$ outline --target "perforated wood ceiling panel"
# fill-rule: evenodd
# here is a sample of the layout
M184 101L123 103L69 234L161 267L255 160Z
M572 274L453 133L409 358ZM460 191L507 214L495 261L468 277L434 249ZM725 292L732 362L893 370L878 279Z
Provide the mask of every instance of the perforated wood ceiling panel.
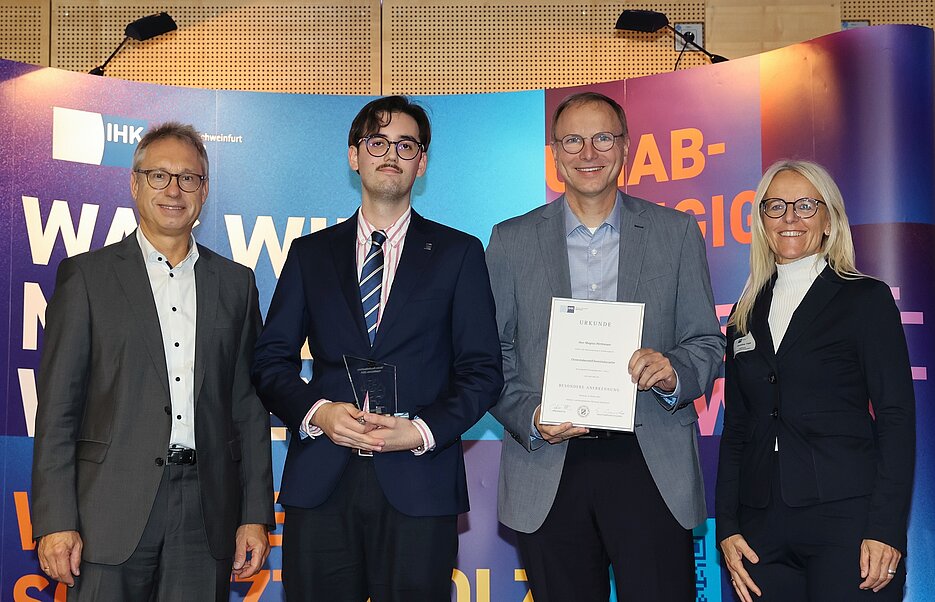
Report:
M840 0L842 20L869 20L871 25L888 24L913 24L931 27L935 26L935 0Z
M44 0L0 0L0 56L6 59L39 65L48 65L49 40L48 34L49 4Z
M664 12L672 22L705 22L705 2L633 3L571 0L383 0L383 93L465 93L560 87L626 78L673 70L677 55L671 32L644 34L615 31L614 25L623 8L643 8ZM680 69L705 63L699 53L685 53Z
M80 0L53 0L51 66L84 71L100 64L121 41L126 24L148 14L165 11L172 15L180 30L141 43L131 39L107 68L108 76L155 83L212 88L303 93L370 94L379 92L379 0L328 0L296 2L263 0L241 5L229 1L222 4L187 5L173 4L102 5Z

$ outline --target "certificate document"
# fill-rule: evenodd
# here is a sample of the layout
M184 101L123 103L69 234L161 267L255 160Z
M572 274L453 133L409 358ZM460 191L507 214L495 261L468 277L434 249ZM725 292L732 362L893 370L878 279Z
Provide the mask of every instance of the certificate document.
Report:
M633 432L637 389L628 372L628 363L633 354L641 345L644 304L559 298L553 298L552 303L540 416L540 421L545 424L571 422L574 426Z

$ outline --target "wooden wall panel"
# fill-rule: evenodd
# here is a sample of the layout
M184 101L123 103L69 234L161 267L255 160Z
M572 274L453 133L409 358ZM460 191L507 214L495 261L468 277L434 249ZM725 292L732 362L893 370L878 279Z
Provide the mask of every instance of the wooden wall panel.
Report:
M805 0L778 2L774 0L768 2L760 0L707 0L706 29L711 32L708 38L710 51L732 58L738 58L753 55L835 32L841 29L840 9L837 3L823 1L809 2Z
M179 0L175 3L129 2L103 4L93 0L53 0L51 66L84 72L101 63L121 41L126 24L142 16L166 10L176 20L179 30L141 43L131 39L107 68L109 76L155 83L213 88L304 93L371 94L379 93L379 0L245 1L241 4L209 1L195 5Z
M0 0L0 57L31 64L47 66L49 61L49 12L50 6L48 0Z
M691 22L705 24L705 44L711 51L736 59L840 30L840 20L868 20L871 24L909 23L935 27L935 0L692 0L653 2L594 0L383 0L278 0L0 0L0 57L84 72L101 63L120 42L126 24L142 16L164 10L174 16L181 30L144 43L130 41L107 70L110 76L156 83L214 88L325 94L460 93L560 87L671 71L677 58L672 33L641 34L615 31L613 25L623 8L643 8L665 12L672 23ZM704 65L708 60L698 53L685 53L680 68Z
M922 25L929 27L935 27L935 0L840 0L842 20L869 20L871 25L904 23Z
M673 70L677 56L671 32L644 34L616 31L613 26L623 8L645 8L664 12L672 22L704 22L704 2L623 3L601 0L384 0L383 45L383 93L465 93L567 86L640 76ZM707 60L699 53L686 53L680 68L704 64Z

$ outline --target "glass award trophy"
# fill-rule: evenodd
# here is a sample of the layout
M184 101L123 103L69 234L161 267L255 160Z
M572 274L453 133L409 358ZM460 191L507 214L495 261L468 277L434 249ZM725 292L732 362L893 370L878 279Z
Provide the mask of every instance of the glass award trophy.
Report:
M396 415L397 408L396 366L363 358L345 355L343 357L347 371L353 389L357 408L376 414Z

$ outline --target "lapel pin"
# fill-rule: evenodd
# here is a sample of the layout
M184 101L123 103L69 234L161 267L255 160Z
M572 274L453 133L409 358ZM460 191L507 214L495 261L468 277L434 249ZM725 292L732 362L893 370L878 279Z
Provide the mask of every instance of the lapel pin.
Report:
M424 246L424 250L429 251L431 251L433 247L433 243L431 242L426 242Z

